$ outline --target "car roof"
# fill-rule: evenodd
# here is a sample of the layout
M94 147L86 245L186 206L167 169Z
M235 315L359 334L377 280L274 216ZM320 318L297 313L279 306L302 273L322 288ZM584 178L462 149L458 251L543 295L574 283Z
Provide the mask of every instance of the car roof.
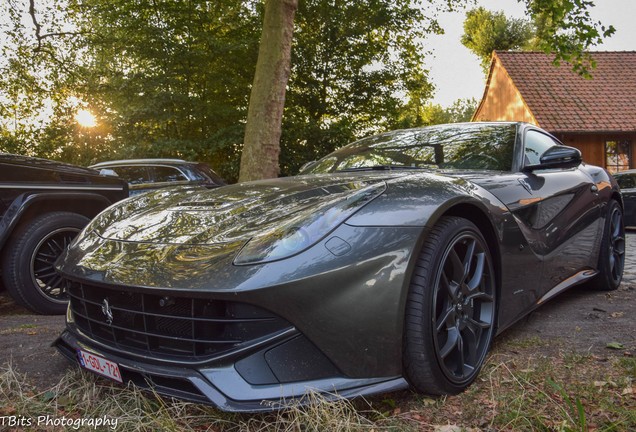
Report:
M186 164L198 164L198 162L192 162L179 159L148 158L150 159L137 159L117 160L101 162L90 166L90 168L99 168L117 165L124 165L163 164L177 165Z

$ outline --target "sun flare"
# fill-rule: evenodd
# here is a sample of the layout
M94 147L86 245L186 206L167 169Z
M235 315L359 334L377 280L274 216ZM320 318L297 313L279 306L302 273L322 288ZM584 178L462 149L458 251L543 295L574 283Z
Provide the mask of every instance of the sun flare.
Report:
M97 119L89 110L85 109L81 109L77 111L74 117L78 124L83 127L90 128L97 126Z

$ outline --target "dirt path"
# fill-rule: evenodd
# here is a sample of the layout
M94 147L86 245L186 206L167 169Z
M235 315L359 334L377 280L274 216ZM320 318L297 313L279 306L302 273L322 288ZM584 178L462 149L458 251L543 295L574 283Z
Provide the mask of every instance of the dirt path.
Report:
M539 354L549 355L557 352L569 352L583 354L591 354L602 357L630 355L636 355L636 254L629 253L636 250L636 232L627 235L627 261L623 283L619 289L611 293L602 293L574 288L554 299L525 318L496 339L493 349L514 355L515 344L533 343ZM10 362L40 389L48 388L57 382L66 369L73 366L50 345L64 327L64 316L35 316L17 305L3 291L0 295L0 366ZM612 342L619 342L624 348L610 351L605 345Z

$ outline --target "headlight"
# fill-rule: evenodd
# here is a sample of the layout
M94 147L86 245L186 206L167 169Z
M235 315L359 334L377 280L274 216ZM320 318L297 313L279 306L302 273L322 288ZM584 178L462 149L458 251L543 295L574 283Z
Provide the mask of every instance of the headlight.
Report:
M77 246L81 242L92 233L95 232L99 233L101 227L105 218L105 214L109 212L110 208L107 208L95 217L88 225L83 228L70 244L68 248L73 248Z
M357 182L348 185L346 190L331 195L324 203L313 208L311 212L304 212L298 215L291 215L289 220L281 226L250 239L237 255L233 263L239 265L268 262L286 258L301 252L318 242L347 219L360 208L378 196L385 190L386 186L384 182L374 183Z

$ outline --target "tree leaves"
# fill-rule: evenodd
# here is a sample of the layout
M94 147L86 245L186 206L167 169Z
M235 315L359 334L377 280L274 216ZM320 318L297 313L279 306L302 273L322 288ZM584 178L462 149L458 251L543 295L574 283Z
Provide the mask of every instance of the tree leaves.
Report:
M469 49L480 58L483 70L487 75L493 50L515 50L528 48L531 40L534 36L534 30L530 21L523 19L508 18L501 12L495 12L489 11L482 7L478 7L467 12L463 27L464 33L461 38L461 43Z

